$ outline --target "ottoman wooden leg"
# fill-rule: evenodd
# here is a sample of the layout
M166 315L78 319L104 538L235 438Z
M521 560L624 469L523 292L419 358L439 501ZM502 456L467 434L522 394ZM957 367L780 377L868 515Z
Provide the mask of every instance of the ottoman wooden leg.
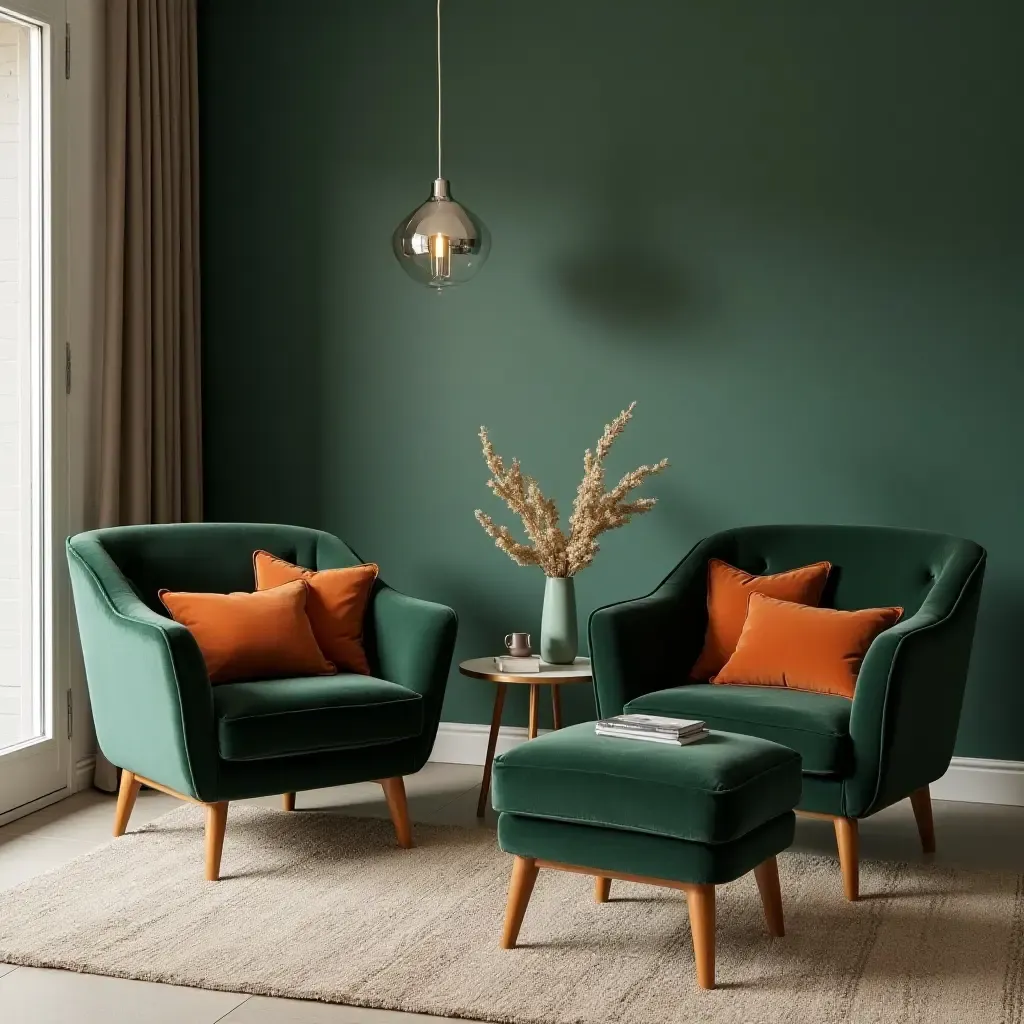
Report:
M515 948L518 936L534 886L538 872L538 867L535 858L516 856L514 861L501 943L502 948L509 949Z
M768 932L774 937L783 937L785 933L781 894L777 864L777 860L774 856L764 861L753 870L763 906Z
M595 879L595 901L599 903L605 903L609 901L610 895L611 878L603 876L597 876Z
M698 983L702 989L715 989L715 886L708 884L692 885L687 890L687 896Z

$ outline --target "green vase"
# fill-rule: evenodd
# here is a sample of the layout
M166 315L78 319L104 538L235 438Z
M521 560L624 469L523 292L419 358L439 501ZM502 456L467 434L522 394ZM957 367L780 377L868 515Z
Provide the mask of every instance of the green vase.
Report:
M540 656L547 663L559 665L572 664L578 652L578 640L574 581L572 577L546 577L542 614Z

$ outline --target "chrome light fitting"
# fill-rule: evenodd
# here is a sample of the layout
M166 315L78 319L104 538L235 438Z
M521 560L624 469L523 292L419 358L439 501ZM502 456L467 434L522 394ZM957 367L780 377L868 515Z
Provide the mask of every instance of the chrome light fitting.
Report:
M465 282L474 277L487 258L490 248L490 235L482 220L461 204L451 198L448 180L442 176L441 91L441 55L440 12L441 0L436 1L437 44L437 142L438 168L429 199L403 220L396 229L392 238L394 253L400 265L413 280L439 290Z

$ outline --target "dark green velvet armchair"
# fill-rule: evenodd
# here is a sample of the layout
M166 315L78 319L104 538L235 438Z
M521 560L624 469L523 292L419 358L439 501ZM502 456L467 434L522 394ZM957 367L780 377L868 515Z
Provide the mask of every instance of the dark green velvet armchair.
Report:
M217 880L229 801L283 793L285 810L293 810L295 791L373 780L382 782L400 845L412 845L403 779L424 766L434 743L457 630L456 613L446 607L407 597L377 581L366 613L364 638L373 676L351 675L210 685L202 656L190 631L167 616L157 596L158 589L227 593L254 589L252 553L259 548L313 570L357 565L361 560L335 536L310 529L276 525L213 523L120 527L84 533L68 539L67 552L94 721L101 751L123 771L113 834L123 835L141 783L206 806L206 875Z
M985 551L975 543L947 535L903 529L847 526L762 526L725 531L700 541L651 595L596 610L590 618L589 633L597 702L601 717L627 711L706 719L711 728L763 737L797 750L802 755L803 783L799 811L834 820L846 895L855 900L859 893L857 821L909 796L926 852L935 848L928 785L943 776L951 759L959 721L985 565ZM707 563L713 556L754 574L772 574L823 559L834 564L822 604L841 609L902 605L904 619L874 640L861 666L854 699L772 687L720 686L688 682L687 673L701 649L707 622L706 599Z

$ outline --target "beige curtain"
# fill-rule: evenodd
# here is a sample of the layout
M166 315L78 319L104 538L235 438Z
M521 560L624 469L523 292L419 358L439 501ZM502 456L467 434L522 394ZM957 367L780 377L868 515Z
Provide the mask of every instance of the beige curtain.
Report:
M200 520L202 513L202 479L200 383L198 126L196 0L107 0L106 66L107 128L106 312L102 348L99 472L99 511L101 525ZM113 789L115 771L98 755L96 785Z

